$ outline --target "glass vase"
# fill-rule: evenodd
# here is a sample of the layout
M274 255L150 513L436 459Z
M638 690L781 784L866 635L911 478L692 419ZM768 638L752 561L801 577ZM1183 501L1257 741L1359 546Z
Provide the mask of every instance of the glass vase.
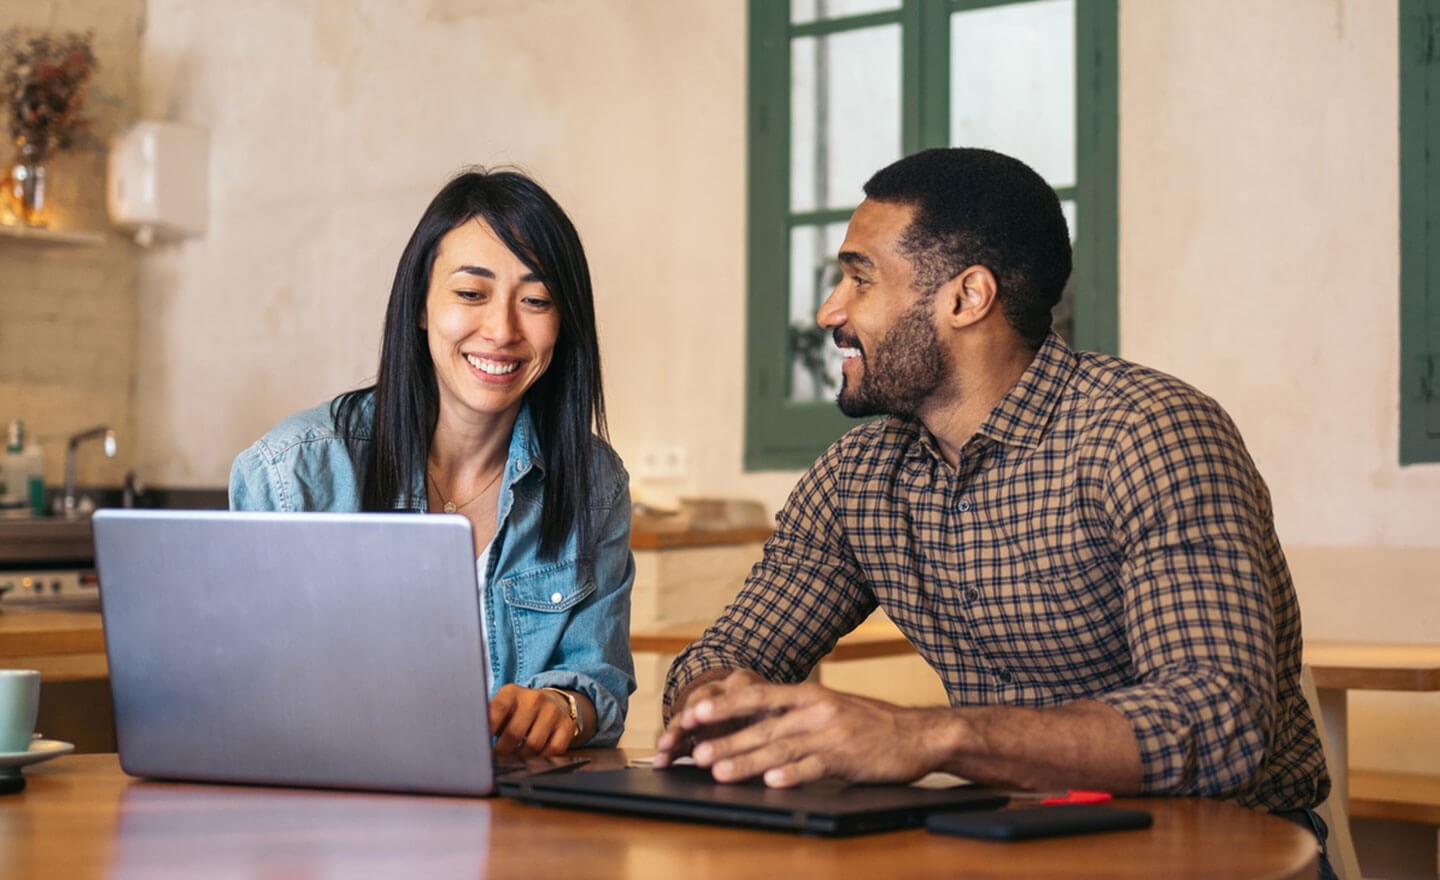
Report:
M3 182L3 198L10 212L19 223L31 226L42 227L49 223L45 207L45 184L46 174L44 154L35 144L20 143L14 161Z

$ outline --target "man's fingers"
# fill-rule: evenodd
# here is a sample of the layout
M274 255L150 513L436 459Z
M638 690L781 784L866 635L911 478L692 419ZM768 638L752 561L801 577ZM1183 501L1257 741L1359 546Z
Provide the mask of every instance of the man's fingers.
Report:
M688 701L680 720L684 728L693 730L700 727L722 725L739 720L781 714L810 696L806 685L778 685L751 678L736 683L733 676L724 682L726 686L723 692L700 694Z
M768 787L777 788L787 788L822 779L827 775L826 766L817 755L809 754L799 760L764 771L763 780Z
M736 781L755 776L834 747L835 743L829 742L828 720L832 714L823 704L812 703L784 712L769 710L766 715L742 729L728 735L699 743L693 751L697 764L710 767L717 781Z

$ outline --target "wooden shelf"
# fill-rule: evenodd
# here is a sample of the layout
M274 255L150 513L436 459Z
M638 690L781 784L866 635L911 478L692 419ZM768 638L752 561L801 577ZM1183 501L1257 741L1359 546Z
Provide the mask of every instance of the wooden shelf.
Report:
M37 243L95 247L105 243L105 233L90 231L44 228L0 223L0 237L33 241Z
M768 539L772 530L768 527L743 526L720 528L669 528L637 523L632 525L631 549L642 550L667 549L761 543Z

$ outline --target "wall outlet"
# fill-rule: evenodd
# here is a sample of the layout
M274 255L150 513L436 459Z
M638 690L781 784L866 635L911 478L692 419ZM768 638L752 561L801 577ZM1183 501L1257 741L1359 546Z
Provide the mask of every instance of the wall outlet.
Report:
M660 481L676 481L685 479L688 466L688 458L684 446L672 445L646 446L641 454L640 460L634 467L635 476L641 479Z

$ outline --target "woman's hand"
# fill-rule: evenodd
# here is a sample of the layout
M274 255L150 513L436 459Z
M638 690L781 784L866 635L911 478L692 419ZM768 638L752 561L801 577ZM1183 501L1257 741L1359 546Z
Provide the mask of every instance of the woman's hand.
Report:
M495 749L498 754L516 753L523 755L562 755L570 748L575 732L575 724L571 721L568 702L560 695L548 690L526 688L513 684L502 685L490 704L491 735L498 737ZM576 695L585 703L583 695Z

